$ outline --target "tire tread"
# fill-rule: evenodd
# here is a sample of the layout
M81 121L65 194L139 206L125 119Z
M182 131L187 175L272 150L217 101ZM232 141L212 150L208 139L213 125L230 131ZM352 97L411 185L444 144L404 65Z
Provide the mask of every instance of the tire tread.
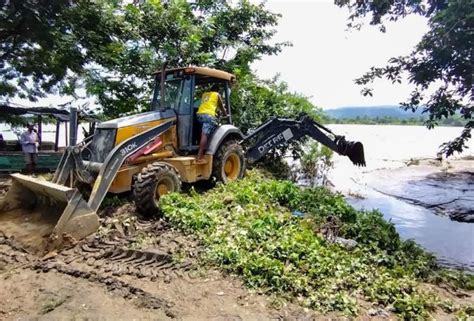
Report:
M156 182L165 175L171 176L175 183L176 189L174 192L179 192L181 189L181 178L175 168L170 165L163 162L153 162L144 167L141 172L136 175L134 179L133 189L132 190L136 208L138 212L144 215L153 215L159 213L159 209L156 204L155 199Z

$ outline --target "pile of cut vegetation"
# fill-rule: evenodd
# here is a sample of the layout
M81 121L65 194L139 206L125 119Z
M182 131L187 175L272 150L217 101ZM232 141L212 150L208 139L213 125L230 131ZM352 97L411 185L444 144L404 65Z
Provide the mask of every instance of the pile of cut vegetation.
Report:
M213 265L240 276L247 286L291 300L320 312L339 311L346 315L357 315L363 302L376 308L398 314L401 318L430 318L435 311L454 314L462 319L474 314L474 305L459 303L439 295L427 283L441 284L452 293L465 289L474 290L474 277L457 272L438 268L433 257L425 252L413 242L401 240L393 225L385 220L379 211L358 211L347 204L341 195L334 194L324 188L303 189L288 181L280 181L267 178L257 171L250 171L245 179L225 185L220 185L205 193L199 194L193 190L188 194L168 194L160 201L163 214L176 226L185 232L195 234L207 248L202 257L204 263ZM336 240L350 240L351 246Z

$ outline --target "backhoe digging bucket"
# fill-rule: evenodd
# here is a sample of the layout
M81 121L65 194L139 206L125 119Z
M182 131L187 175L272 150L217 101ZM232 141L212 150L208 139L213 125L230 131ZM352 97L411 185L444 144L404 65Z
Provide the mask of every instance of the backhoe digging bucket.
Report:
M351 141L340 140L337 144L341 154L344 155L348 156L352 163L358 166L366 166L366 164L363 145L361 142L355 142Z
M98 216L90 208L77 189L61 185L19 174L11 174L13 183L0 206L0 231L7 237L17 242L28 252L40 255L44 254L54 249L73 244L79 240L96 231L99 226Z

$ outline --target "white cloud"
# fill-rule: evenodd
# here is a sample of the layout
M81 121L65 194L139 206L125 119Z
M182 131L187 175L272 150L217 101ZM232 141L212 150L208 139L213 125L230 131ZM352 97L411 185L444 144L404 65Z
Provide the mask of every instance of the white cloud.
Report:
M353 80L359 77L372 66L382 66L393 56L408 54L419 41L428 28L425 17L410 16L397 22L387 24L387 32L382 34L377 27L366 25L359 31L346 29L348 10L337 7L332 1L272 1L267 3L267 8L283 15L278 26L275 41L291 41L294 47L285 48L280 55L264 58L253 65L260 77L269 78L279 72L291 89L312 97L312 101L317 105L324 108L330 108L342 106L375 105L397 104L406 99L412 88L408 85L393 85L387 81L378 81L375 85L374 97L363 97L360 93L361 87L354 84Z

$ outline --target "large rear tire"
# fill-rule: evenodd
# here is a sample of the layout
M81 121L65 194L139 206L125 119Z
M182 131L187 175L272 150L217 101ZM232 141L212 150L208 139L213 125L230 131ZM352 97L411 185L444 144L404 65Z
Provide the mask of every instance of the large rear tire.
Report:
M154 215L159 213L159 201L162 195L172 192L179 192L181 189L181 180L176 170L171 166L162 162L155 162L145 166L136 177L133 187L133 196L137 210L141 214L148 216Z
M214 157L213 166L213 177L218 181L225 183L239 179L243 177L245 172L246 166L246 161L244 153L241 145L237 141L233 140L222 143Z

